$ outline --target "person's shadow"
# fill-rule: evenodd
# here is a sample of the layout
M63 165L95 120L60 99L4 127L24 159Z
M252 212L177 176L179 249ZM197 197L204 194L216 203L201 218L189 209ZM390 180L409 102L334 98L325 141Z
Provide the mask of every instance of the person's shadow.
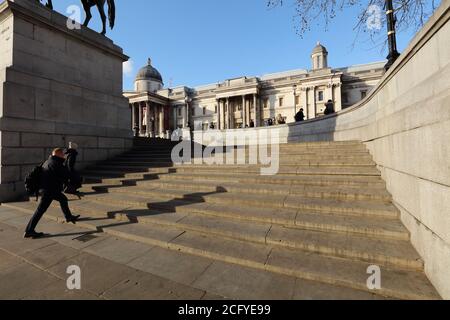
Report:
M43 238L77 237L72 240L86 236L100 234L104 233L104 229L121 226L135 224L139 223L139 218L144 217L167 214L173 214L177 212L177 207L190 205L198 203L205 203L205 197L209 195L226 193L227 191L224 187L218 186L214 192L203 192L187 194L182 197L172 199L168 201L160 202L154 202L148 201L146 209L125 209L123 210L106 212L104 217L85 217L78 220L80 222L109 221L120 216L120 218L126 217L128 221L117 220L117 223L112 223L96 226L96 230L82 232L64 233L53 235L49 234L45 234Z
M228 192L224 187L218 186L215 191L211 192L203 192L187 194L182 197L172 199L168 201L162 202L154 202L148 201L146 209L127 209L113 212L109 212L108 215L111 217L119 215L127 217L128 221L134 223L139 223L139 218L167 214L173 214L177 212L177 208L184 206L188 206L193 204L204 203L206 202L205 197L216 194L222 194Z

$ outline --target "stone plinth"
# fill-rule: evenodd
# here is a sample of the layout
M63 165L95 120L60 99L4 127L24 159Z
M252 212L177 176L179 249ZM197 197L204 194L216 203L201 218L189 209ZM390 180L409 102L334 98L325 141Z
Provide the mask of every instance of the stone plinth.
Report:
M33 166L45 160L53 147L67 147L69 141L74 141L80 145L79 168L84 167L94 162L108 158L124 151L132 146L131 120L127 101L122 94L122 63L128 59L120 48L110 40L83 26L80 30L69 30L66 26L67 18L32 1L26 0L13 0L0 3L0 165L0 201L5 202L24 193L23 178Z

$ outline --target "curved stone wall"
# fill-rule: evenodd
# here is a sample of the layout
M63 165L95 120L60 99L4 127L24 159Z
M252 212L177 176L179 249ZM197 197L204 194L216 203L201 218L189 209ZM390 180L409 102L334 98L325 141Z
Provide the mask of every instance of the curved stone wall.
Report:
M450 93L450 0L443 0L441 6L423 29L416 35L411 44L368 97L358 104L335 115L313 120L299 124L247 130L279 130L281 142L295 141L348 140L360 140L366 143L380 169L397 206L402 214L402 220L411 232L412 242L425 261L427 275L444 298L450 299Z

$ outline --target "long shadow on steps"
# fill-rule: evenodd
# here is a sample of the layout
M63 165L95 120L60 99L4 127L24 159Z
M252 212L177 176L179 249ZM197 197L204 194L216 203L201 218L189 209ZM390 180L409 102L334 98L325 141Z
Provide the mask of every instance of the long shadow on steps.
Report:
M139 218L166 214L172 214L177 212L177 207L196 204L197 203L205 203L204 197L215 194L226 193L227 191L222 187L217 187L216 191L212 192L194 193L185 195L180 198L175 198L165 202L147 202L147 209L129 209L112 212L108 212L108 216L114 216L121 215L126 216L129 221L133 223L139 223Z
M137 186L138 181L139 182L155 180L160 180L160 176L163 175L167 175L172 173L173 172L170 172L166 173L145 174L143 178L124 178L126 177L118 178L116 179L122 179L121 184L107 185L107 184L99 186L92 187L93 191L91 192L84 192L80 193L80 196L83 197L91 195L106 193L108 193L108 189L119 188L121 188L133 186ZM92 183L88 183L87 186ZM104 178L107 179L109 178Z

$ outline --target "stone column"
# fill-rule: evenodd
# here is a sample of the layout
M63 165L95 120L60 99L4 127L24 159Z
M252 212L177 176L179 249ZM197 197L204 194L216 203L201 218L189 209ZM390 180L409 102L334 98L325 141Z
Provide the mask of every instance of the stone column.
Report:
M176 130L178 127L178 119L177 108L173 107L172 106L173 118L173 130Z
M162 105L160 105L160 131L159 129L160 134L160 138L164 138L165 134L165 117L164 106Z
M222 130L225 130L227 126L227 104L226 100L222 100L222 111L220 115L222 120L221 119L222 125Z
M151 102L147 102L147 136L150 137L154 137L153 132L153 120L152 122L153 114L153 105Z
M335 111L338 112L342 110L342 87L340 83L336 84L334 84L334 91L333 89L334 97L335 107Z
M230 117L231 110L230 105L230 100L228 97L226 100L226 125L225 129L229 129L231 128Z
M138 124L139 130L139 135L141 135L143 131L143 112L142 107L140 103L137 104L139 111L139 126Z
M294 102L294 118L295 116L299 110L297 107L297 91L295 86L293 90Z
M301 99L300 109L302 108L304 109L304 113L306 117L306 120L310 119L308 104L308 89L306 88L301 88L301 92L300 101Z
M242 95L242 106L241 113L242 121L242 126L245 128L247 121L246 103L245 99L245 95Z
M153 131L153 137L157 137L159 130L159 122L158 105L154 103L153 102L153 106L152 110L154 122Z
M134 128L136 124L136 116L134 104L130 104L131 112L131 117L132 121L131 119L132 129L134 133Z
M261 126L260 119L260 106L259 99L257 99L257 95L255 94L253 94L253 100L255 111L255 127L257 127Z
M217 128L215 128L221 130L221 118L220 120L221 114L220 99L216 99L217 111Z
M329 84L328 84L324 94L324 102L326 103L329 101L327 100L332 100L334 103L333 94L333 84L331 83Z
M185 128L186 128L190 125L191 125L189 120L190 116L190 109L189 111L190 107L188 101L186 104L185 121Z
M247 106L246 111L247 112L246 115L246 121L247 119L246 125L250 126L250 123L252 119L251 113L252 115L251 106L251 101L249 100L246 101Z
M317 113L316 104L316 87L312 87L308 89L308 100L310 107L308 111L309 116L309 119L313 119L316 118Z

